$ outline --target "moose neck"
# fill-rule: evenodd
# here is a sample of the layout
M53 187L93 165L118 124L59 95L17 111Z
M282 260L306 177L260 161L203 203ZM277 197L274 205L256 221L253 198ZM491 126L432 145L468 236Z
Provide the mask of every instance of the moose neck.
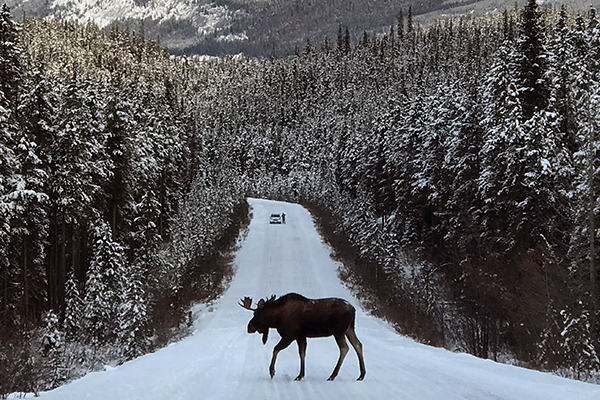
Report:
M277 328L277 322L279 318L280 311L280 307L274 306L272 305L262 310L261 317L261 322L270 328Z

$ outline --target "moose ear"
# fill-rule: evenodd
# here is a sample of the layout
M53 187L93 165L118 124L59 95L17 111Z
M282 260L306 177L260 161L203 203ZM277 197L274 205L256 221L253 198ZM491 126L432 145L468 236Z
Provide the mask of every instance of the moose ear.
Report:
M264 307L265 303L265 302L262 298L257 304L257 308L260 309Z

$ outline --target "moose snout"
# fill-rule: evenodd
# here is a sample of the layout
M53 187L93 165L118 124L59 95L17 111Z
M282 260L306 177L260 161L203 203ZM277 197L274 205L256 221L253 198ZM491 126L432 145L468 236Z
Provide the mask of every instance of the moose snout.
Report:
M256 332L257 331L256 327L251 323L253 322L249 322L247 329L248 333L251 334Z

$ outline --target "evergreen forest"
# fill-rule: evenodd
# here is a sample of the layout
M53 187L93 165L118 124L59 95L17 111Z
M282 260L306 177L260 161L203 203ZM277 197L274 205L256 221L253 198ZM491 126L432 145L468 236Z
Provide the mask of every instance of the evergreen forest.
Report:
M533 0L525 6L483 16L444 17L424 27L413 22L411 10L399 10L386 34L351 36L351 28L340 27L338 37L307 44L286 58L174 56L141 33L53 19L26 19L17 24L3 5L0 19L0 397L13 392L36 393L65 383L91 371L134 358L184 336L193 317L190 306L218 297L233 274L230 257L251 213L244 198L251 196L298 202L308 207L338 257L344 261L343 278L356 289L365 305L394 324L399 332L424 343L585 380L598 380L600 343L598 224L600 184L600 19L595 10L542 8Z

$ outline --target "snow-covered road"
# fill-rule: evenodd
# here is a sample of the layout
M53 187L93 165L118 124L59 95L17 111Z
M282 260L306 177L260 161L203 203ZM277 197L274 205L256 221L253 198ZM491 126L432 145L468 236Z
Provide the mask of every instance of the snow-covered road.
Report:
M253 216L248 235L236 257L237 273L225 295L211 308L202 312L194 334L182 341L113 369L95 373L52 391L41 393L41 399L77 400L90 399L106 400L245 399L386 399L444 400L459 399L485 400L490 399L541 400L600 399L600 386L565 379L552 375L518 368L422 345L398 335L385 323L362 312L357 302L337 278L337 265L330 257L330 251L322 242L307 211L298 205L250 199ZM267 345L263 347L260 334L246 334L246 326L252 314L238 305L240 298L250 295L255 301L273 294L282 295L292 291L314 298L335 296L348 299L357 309L356 333L363 344L367 373L364 381L358 382L359 369L356 354L350 350L335 382L326 381L336 363L339 351L333 338L308 339L305 380L298 382L292 381L300 369L296 343L279 354L274 380L269 378L268 368L272 350L280 337L272 329ZM269 225L270 212L285 212L287 225Z

